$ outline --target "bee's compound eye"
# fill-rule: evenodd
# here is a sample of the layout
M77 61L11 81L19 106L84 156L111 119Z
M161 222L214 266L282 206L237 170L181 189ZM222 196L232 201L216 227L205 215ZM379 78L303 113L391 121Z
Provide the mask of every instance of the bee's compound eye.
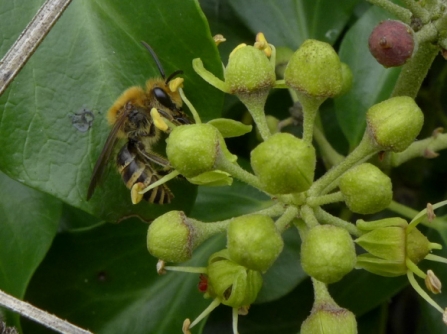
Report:
M154 95L159 102L166 107L172 110L176 110L177 108L175 104L172 101L168 94L162 89L158 87L154 87L153 90Z

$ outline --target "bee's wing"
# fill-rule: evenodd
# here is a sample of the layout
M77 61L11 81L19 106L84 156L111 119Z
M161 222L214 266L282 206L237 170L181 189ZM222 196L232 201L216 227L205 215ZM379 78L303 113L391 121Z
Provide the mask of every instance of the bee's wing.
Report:
M119 131L123 125L127 117L129 112L127 108L124 108L124 110L119 118L118 118L109 134L105 144L101 153L95 165L90 182L88 189L87 196L87 201L92 197L93 193L101 178L103 174L114 148L115 144L117 140L117 135Z
M168 159L146 149L143 143L139 142L135 144L135 147L142 161L145 161L147 165L152 165L150 164L154 163L162 167L166 168L170 167L170 163Z

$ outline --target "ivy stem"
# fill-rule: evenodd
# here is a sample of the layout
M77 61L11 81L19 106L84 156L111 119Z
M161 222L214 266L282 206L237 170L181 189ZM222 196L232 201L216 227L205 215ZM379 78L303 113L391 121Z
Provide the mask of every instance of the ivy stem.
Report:
M285 210L284 205L281 203L277 203L265 209L259 210L245 215L259 214L271 217L278 217L284 214ZM228 226L233 219L234 218L230 218L225 220L213 222L203 222L195 221L203 224L210 225L210 229L211 227L212 226L216 226L216 233L221 232L225 232L228 227ZM194 221L196 220L190 219Z
M412 12L414 16L420 19L424 24L430 21L430 13L426 9L421 7L419 3L413 0L402 0L403 4Z
M256 188L261 190L262 186L258 178L254 175L248 172L242 168L236 163L231 162L225 157L223 153L219 153L216 163L216 169L218 169L228 173L234 177Z
M309 228L311 228L319 225L319 223L312 208L311 207L307 205L303 205L300 210L300 213L301 217Z
M316 197L326 193L332 190L336 185L335 181L346 171L355 165L370 158L373 154L379 152L379 150L375 145L367 130L366 130L362 140L356 148L341 162L330 170L313 184L308 191L309 197Z
M314 131L315 120L320 106L324 101L327 97L316 97L310 96L304 93L296 91L299 102L301 103L303 112L303 141L309 144L312 144L313 135Z
M265 103L268 96L268 90L260 90L259 92L255 92L244 94L238 94L237 96L241 101L247 108L253 119L263 140L267 140L271 135L270 129L268 127L264 109Z
M362 235L362 234L358 228L353 224L342 219L334 216L323 210L323 209L319 207L315 209L314 210L314 211L316 218L319 221L326 224L331 224L331 225L343 228L348 231L351 235L357 236L357 237Z
M189 221L195 231L195 235L193 244L195 248L206 240L215 235L223 232L227 230L229 222L225 221L210 223L203 222L188 218Z
M298 215L299 211L299 210L296 206L292 205L289 205L281 217L277 219L275 223L278 231L282 233L286 230L291 221Z
M421 43L418 48L418 49L402 68L396 84L390 97L403 96L408 96L412 98L415 98L421 86L423 81L427 74L440 48L429 43Z
M408 24L410 23L412 15L411 11L407 9L395 4L388 0L368 0L371 4L375 5L384 9L395 16L400 20Z
M314 207L315 207L331 203L339 202L344 200L343 194L339 191L334 193L333 193L316 197L308 197L306 202L309 206Z
M317 126L315 127L314 128L314 135L315 141L316 141L321 152L322 157L326 163L327 162L330 166L333 166L339 164L344 158L344 156L338 153L331 145L328 141L323 133L322 129L321 131Z
M316 308L321 305L326 304L334 305L338 306L333 299L330 294L325 283L319 281L312 277L311 279L313 284L314 292L315 299L313 308Z
M432 136L424 139L413 142L407 149L402 152L396 153L390 151L388 159L386 157L386 162L392 167L396 167L411 159L418 157L433 158L437 156L436 152L447 148L447 134L438 133L439 129L434 131Z

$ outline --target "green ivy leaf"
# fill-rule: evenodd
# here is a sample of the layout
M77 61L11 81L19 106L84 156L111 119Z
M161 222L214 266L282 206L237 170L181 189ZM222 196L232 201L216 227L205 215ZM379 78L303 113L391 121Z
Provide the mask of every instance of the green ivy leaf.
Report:
M357 0L350 0L338 2L336 7L332 1L328 0L314 1L292 0L273 0L265 1L247 0L243 1L233 0L229 0L230 4L237 13L254 33L260 32L264 33L268 41L276 46L287 46L294 50L298 48L305 39L312 38L327 42L333 44L342 32L349 19Z
M390 14L377 7L372 7L354 24L346 34L340 46L339 54L342 61L349 65L353 75L353 85L351 90L346 94L335 100L336 113L339 124L352 149L359 143L363 135L366 124L366 111L374 104L389 98L398 76L400 72L400 68L392 68L386 69L375 60L369 51L367 42L370 34L374 27L382 20L390 18Z
M86 202L86 194L93 167L101 151L110 130L105 118L106 112L120 94L131 85L144 85L146 80L159 74L152 58L141 44L142 39L150 44L157 53L167 75L178 69L184 70L185 92L205 121L219 116L223 101L223 94L204 82L191 68L192 59L200 57L213 73L222 76L222 65L205 19L196 1L167 0L162 2L138 0L130 4L119 0L73 1L0 100L0 145L5 148L0 152L0 169L10 176L44 192L49 193L73 206L110 221L116 221L135 214L145 220L149 220L170 209L191 207L194 200L195 188L184 181L177 181L170 185L176 197L171 205L161 206L142 203L136 206L131 206L130 193L125 187L111 162L102 184L97 189L90 202ZM12 3L7 1L0 4L0 13L7 13L0 22L0 30L10 31L12 25L18 33L27 23L22 17L22 12L33 12L37 6L32 2L22 0Z
M45 256L53 241L61 214L62 203L55 198L27 187L11 179L4 174L0 172L0 226L0 289L20 299L24 297L27 286L34 272ZM9 325L19 326L19 318L17 314L6 313Z

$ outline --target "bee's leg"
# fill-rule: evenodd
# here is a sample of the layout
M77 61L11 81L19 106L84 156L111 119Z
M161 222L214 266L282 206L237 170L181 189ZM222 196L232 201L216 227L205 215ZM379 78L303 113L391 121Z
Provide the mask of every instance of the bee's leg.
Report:
M169 160L155 153L151 152L147 150L142 142L138 142L136 146L137 149L140 156L147 162L154 163L164 168L171 168L169 161Z

